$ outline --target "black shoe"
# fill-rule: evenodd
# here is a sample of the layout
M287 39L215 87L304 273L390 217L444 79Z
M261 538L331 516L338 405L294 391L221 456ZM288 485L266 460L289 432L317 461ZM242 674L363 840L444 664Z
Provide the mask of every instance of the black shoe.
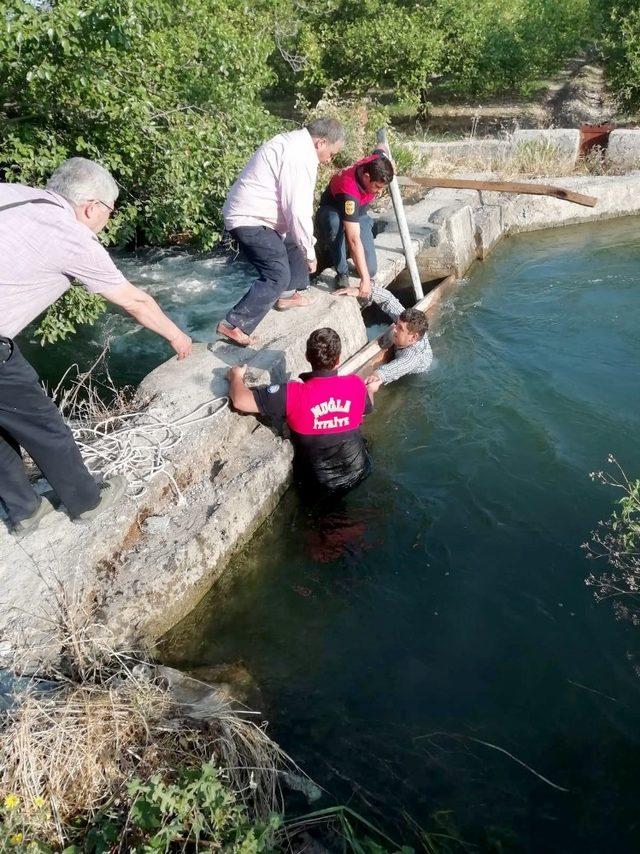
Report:
M349 287L349 283L350 277L346 274L336 274L334 282L334 286L336 290Z
M125 494L127 486L127 481L125 477L121 475L114 475L103 483L100 488L100 499L96 507L86 511L73 518L72 521L77 524L84 524L92 522L105 511L113 508L117 506Z
M37 509L32 515L18 522L12 527L11 531L15 538L19 540L36 530L41 520L55 509L49 499L42 495Z

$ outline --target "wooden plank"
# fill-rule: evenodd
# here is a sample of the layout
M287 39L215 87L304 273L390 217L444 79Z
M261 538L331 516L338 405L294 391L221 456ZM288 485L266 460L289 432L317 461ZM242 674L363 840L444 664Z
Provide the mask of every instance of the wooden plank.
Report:
M430 177L406 176L411 183L430 189L440 188L483 190L508 193L551 196L569 202L585 206L594 207L598 201L597 197L581 194L574 191L550 185L519 182L503 181L470 180L466 179Z

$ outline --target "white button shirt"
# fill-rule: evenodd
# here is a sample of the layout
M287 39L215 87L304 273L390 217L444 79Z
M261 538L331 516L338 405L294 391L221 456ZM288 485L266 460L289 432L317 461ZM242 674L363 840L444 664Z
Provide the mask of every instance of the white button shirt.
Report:
M235 228L245 226L268 226L283 236L288 235L300 248L309 262L315 260L313 229L313 199L319 161L313 140L307 129L302 129L280 134L263 144L252 157L230 190L223 208L224 226L230 231Z

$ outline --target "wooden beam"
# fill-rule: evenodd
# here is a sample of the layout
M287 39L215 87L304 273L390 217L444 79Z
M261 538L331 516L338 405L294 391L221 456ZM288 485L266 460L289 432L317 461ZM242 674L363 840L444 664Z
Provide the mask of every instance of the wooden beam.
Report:
M582 194L551 185L520 182L502 181L473 180L454 178L407 176L406 180L412 183L429 189L438 188L467 189L522 194L551 196L569 202L585 206L594 207L598 201L597 197ZM403 182L402 178L398 179Z

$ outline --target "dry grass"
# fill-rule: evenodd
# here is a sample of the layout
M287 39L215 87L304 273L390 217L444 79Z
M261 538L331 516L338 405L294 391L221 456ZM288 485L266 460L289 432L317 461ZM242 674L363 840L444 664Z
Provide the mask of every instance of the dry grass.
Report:
M247 711L234 707L206 685L196 711L180 702L169 688L163 670L127 650L118 650L90 610L68 601L61 583L52 593L51 644L61 652L55 663L44 666L38 676L51 680L43 689L34 678L30 688L18 694L11 710L0 716L0 803L8 794L18 798L21 819L38 838L61 845L68 841L73 822L85 823L100 809L120 803L126 808L126 786L136 776L147 780L153 773L170 780L178 768L191 767L210 761L223 771L227 783L254 816L264 817L281 806L280 780L284 771L301 772ZM24 658L34 658L33 650Z
M457 150L437 149L421 159L413 174L428 176L449 176L455 174L479 173L490 174L498 180L508 180L516 178L531 178L613 174L607 165L602 150L596 148L575 162L571 161L553 144L536 142L524 143L514 149L508 148L502 153L497 154L479 140L470 138L463 151Z
M108 369L108 358L110 347L110 340L106 339L100 354L91 366L82 373L77 364L71 365L53 390L51 395L63 417L79 427L90 427L105 418L130 413L134 390L130 387L117 388Z

